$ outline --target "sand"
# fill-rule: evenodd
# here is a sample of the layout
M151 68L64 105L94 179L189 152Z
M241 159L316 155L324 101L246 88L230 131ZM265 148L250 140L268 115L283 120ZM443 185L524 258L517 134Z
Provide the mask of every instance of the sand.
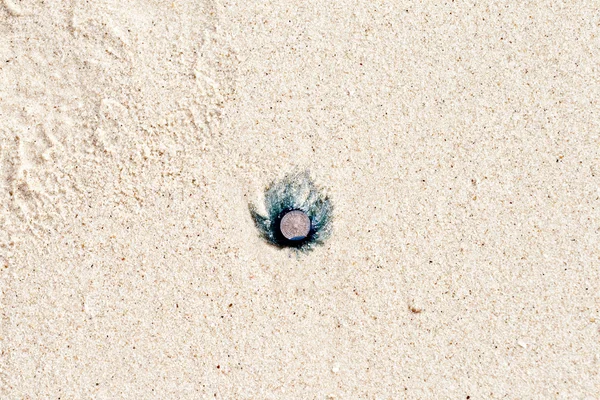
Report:
M594 1L481 2L302 1L2 0L0 7L0 393L1 399L472 399L600 399L600 5ZM292 171L305 169L326 189L335 206L333 234L325 244L304 255L270 246L258 235L247 206L261 201L266 185Z

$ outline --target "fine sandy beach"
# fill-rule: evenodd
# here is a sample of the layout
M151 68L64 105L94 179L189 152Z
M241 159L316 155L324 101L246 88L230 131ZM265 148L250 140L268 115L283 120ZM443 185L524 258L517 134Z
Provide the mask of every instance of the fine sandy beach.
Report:
M0 399L600 399L600 4L596 1L442 1L0 0ZM265 187L290 173L307 170L333 204L332 235L309 253L270 245L260 236L249 209L262 206Z

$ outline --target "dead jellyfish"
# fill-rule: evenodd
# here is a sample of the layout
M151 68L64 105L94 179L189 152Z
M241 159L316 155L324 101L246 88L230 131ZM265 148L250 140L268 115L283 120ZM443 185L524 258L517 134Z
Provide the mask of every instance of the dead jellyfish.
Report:
M250 205L250 212L261 235L268 243L282 248L286 247L295 248L302 251L308 251L321 244L330 236L332 228L332 215L333 207L330 199L315 185L308 172L287 175L279 181L272 182L265 190L265 205L266 215L260 214L254 205Z

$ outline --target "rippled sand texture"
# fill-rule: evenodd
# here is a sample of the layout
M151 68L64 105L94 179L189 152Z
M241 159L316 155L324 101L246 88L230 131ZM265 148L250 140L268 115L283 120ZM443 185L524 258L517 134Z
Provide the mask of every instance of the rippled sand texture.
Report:
M594 399L600 392L600 6L596 1L466 2L318 1L0 0L0 399L200 399L260 399L537 398ZM302 255L267 245L255 227L248 205L264 203L264 187L294 171L306 169L327 192L334 206L333 233L323 246Z

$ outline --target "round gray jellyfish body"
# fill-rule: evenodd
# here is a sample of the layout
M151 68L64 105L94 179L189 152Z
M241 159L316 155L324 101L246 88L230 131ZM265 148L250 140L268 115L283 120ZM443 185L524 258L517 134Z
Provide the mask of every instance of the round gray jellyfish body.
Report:
M311 227L311 223L307 214L299 210L294 210L286 213L281 219L279 226L280 232L287 240L294 241L298 241L303 240L308 237Z

